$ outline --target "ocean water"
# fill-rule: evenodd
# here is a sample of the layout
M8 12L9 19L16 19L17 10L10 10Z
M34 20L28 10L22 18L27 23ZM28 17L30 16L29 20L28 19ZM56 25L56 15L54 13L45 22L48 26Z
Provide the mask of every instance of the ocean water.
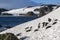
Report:
M34 16L30 17L20 17L22 16L15 17L11 16L13 17L0 17L0 25L5 26L15 26L25 22L30 21L37 18L37 17Z

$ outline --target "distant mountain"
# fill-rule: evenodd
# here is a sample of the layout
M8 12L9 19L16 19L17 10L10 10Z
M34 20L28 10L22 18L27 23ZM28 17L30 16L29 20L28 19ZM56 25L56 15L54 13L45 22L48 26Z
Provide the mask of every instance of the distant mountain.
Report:
M8 9L2 8L0 8L0 15L1 13L1 12L8 11Z
M7 11L8 11L8 9L2 8L0 8L0 12Z

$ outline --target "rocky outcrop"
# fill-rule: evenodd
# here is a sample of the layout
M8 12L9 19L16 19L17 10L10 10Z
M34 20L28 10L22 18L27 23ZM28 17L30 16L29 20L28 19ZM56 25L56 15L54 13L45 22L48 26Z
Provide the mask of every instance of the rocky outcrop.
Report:
M0 34L0 40L19 40L14 34L10 33L5 33L7 34Z

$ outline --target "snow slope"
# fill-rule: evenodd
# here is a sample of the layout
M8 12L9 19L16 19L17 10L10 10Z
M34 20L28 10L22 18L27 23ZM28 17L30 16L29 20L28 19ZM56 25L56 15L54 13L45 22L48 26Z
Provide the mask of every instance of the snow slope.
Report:
M2 32L0 32L0 34L9 33L13 33L14 34L19 38L25 38L27 40L60 40L60 6L59 8L44 16L40 18L27 22L16 26L10 29L6 30ZM44 22L47 23L45 26L43 24ZM30 31L30 29L31 29L31 30Z

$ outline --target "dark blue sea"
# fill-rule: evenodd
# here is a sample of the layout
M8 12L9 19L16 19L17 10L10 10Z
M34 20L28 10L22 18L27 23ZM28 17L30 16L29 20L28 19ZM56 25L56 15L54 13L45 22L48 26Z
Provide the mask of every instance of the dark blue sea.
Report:
M27 17L23 16L25 17L17 16L18 17L11 16L13 17L0 17L0 25L5 26L14 26L27 22L35 19L38 18L33 16L31 17Z

